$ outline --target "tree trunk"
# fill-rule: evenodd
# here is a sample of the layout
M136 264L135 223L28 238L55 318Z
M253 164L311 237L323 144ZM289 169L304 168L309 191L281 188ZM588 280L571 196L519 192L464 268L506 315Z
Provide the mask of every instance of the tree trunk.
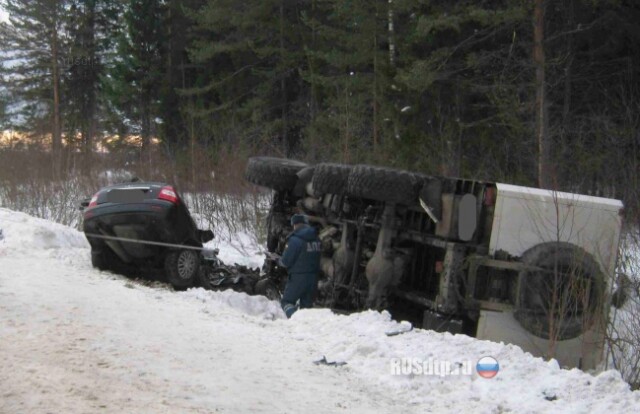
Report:
M534 13L534 47L533 54L535 69L535 86L536 90L535 105L535 131L538 150L538 186L541 188L550 188L551 184L550 169L550 157L546 98L545 75L544 32L544 19L545 9L544 0L535 0Z
M310 125L315 121L318 110L318 90L317 81L315 78L315 61L312 57L311 53L307 52L307 62L311 76L310 91L310 101L309 105ZM315 20L311 26L311 45L310 50L315 51L317 46L316 37L317 39L316 28L316 0L312 0L312 7L311 18ZM317 133L312 130L312 132L310 132L311 144L309 148L310 158L315 161L318 158L317 151L318 144L317 139Z
M374 156L377 156L378 142L378 101L377 88L378 90L377 73L378 69L377 50L378 44L377 39L377 35L374 31L373 70L373 100L372 104L373 114L373 152Z
M391 67L395 66L395 34L394 23L393 18L394 20L393 0L388 0L388 31L389 53L389 62Z
M282 128L282 138L285 156L290 157L292 150L292 146L289 142L287 115L287 95L285 74L281 73L281 88L282 110L281 114ZM280 50L280 55L281 63L285 63L284 62L285 55L284 40L284 0L282 0L280 6L280 32L279 36ZM285 70L284 64L282 64L280 68L281 72Z
M88 90L86 92L87 96L85 112L85 119L80 121L87 126L83 129L87 135L83 137L84 147L84 173L89 174L91 170L92 162L93 144L96 132L96 122L95 118L96 108L96 94L98 86L97 66L95 36L95 0L87 2L85 13L86 23L83 35L86 41L88 68L86 68L86 73L89 78L87 86Z
M151 134L150 127L151 123L150 119L151 115L151 102L150 95L144 92L141 101L141 146L140 159L144 166L150 158L150 138Z
M52 141L53 168L56 179L61 171L61 164L62 159L61 155L62 145L61 130L60 107L60 87L59 54L58 24L57 5L57 1L54 4L54 13L52 21L53 25L52 29L51 44L51 66L53 93L53 118Z
M345 89L345 132L343 144L343 157L342 162L347 164L350 163L350 134L349 127L350 129L349 115L350 117L349 110L349 88L348 86L351 79L347 79L347 86Z

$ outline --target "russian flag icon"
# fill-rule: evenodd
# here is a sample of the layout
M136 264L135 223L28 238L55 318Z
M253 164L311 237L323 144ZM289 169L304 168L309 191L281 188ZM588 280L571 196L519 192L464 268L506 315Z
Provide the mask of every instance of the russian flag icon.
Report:
M476 367L477 373L482 377L488 379L492 378L496 376L499 370L499 363L495 358L487 356L482 358L477 362Z

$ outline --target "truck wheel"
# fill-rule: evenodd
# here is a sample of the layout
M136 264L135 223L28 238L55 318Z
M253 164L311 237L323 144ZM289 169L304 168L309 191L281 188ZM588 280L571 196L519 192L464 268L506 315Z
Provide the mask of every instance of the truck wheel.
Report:
M249 159L245 172L245 178L251 183L273 189L277 191L288 191L294 188L298 179L297 173L308 165L307 164L294 160L270 157L253 157Z
M277 213L272 211L269 212L267 220L267 250L270 252L276 252L280 241L281 236L286 232L291 231L291 227L289 225L289 219L281 213Z
M175 289L185 289L192 286L198 276L200 261L199 253L195 250L176 250L168 253L164 264L167 280Z
M591 255L575 245L564 242L548 242L537 245L526 251L522 257L523 264L538 268L522 270L519 275L516 310L514 316L527 331L543 339L564 340L575 338L587 330L596 322L598 311L602 305L604 289L604 280L598 264Z
M397 203L407 205L413 205L417 200L417 196L419 185L419 181L416 175L407 171L388 168L365 165L358 165L353 168L348 178L346 191L347 195L379 201Z
M312 181L312 186L315 193L319 195L322 194L330 194L343 195L346 189L349 176L353 168L351 165L328 163L317 164Z
M271 280L267 279L262 279L255 284L254 291L256 294L264 296L271 300L279 301L281 298L280 292L276 286Z

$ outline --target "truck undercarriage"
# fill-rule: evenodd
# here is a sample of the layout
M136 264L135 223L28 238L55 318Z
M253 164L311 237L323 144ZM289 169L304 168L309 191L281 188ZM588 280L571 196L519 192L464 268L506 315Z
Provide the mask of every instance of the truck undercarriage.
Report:
M481 337L492 312L512 315L523 335L532 336L546 348L550 342L581 340L599 330L607 299L605 272L612 270L596 253L616 250L619 233L619 205L606 198L601 221L607 225L607 246L597 249L571 235L544 230L537 236L529 236L526 217L532 216L530 204L546 214L553 199L523 188L522 200L512 206L499 184L470 180L426 176L406 171L365 165L320 164L312 167L295 161L257 156L249 161L246 176L249 181L274 190L268 225L268 251L281 254L290 231L289 218L293 213L305 213L319 230L323 251L317 304L341 310L388 309L395 318L408 320L423 328ZM272 260L266 259L265 270L272 280L282 286L286 281L285 272ZM600 357L592 356L570 361L565 365L590 365ZM567 207L556 207L556 212L582 213L579 201ZM520 215L520 228L503 226L515 215ZM529 246L516 240L530 238ZM515 241L502 245L511 236ZM549 348L536 353L549 354ZM595 354L602 347L594 344ZM544 226L535 222L532 228Z

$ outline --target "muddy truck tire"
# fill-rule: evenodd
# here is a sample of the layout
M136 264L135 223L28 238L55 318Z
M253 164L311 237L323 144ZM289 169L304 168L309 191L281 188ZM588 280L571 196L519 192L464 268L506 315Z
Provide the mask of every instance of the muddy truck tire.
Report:
M421 183L416 174L406 171L383 167L379 167L367 165L356 165L350 173L347 183L346 194L354 197L358 197L377 201L411 205L417 202L418 191Z
M316 194L332 194L341 195L345 193L349 176L353 168L351 165L330 163L322 163L317 165L314 174L312 181L312 188Z
M299 161L288 159L269 157L253 157L249 159L245 172L245 178L251 183L278 191L289 191L295 188L298 179L298 172L308 165Z

